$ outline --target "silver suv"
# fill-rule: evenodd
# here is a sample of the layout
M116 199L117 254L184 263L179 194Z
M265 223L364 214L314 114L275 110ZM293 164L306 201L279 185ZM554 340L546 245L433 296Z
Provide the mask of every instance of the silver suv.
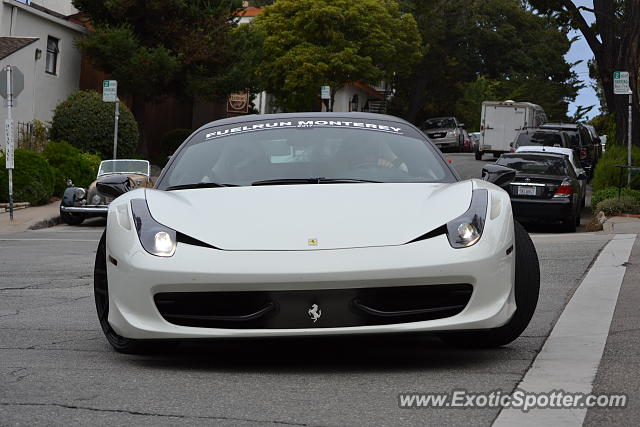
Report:
M431 118L425 121L421 128L421 129L432 141L435 144L442 150L447 149L452 149L455 151L463 151L464 147L464 139L462 129L464 128L464 124L458 122L458 120L454 117L441 117L437 118Z

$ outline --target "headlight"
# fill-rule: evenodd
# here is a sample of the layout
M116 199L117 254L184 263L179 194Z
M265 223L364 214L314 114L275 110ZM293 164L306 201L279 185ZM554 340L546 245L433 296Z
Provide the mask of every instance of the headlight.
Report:
M75 199L80 200L85 198L86 192L83 188L78 187L78 188L75 189Z
M103 199L100 195L97 194L92 197L91 202L94 205L99 205L104 204Z
M472 198L469 210L459 217L447 223L447 236L452 247L455 248L463 248L472 246L480 240L483 231L486 218L488 202L488 190L484 189L477 189L472 191Z
M131 205L134 222L140 242L145 250L153 255L163 257L170 257L175 253L176 245L176 231L157 222L151 215L146 200L142 199L132 199Z

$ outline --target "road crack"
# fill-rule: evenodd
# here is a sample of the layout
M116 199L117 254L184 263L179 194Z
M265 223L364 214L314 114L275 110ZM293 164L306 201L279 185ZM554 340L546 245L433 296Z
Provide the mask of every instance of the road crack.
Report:
M188 415L165 413L160 413L136 411L116 409L110 409L98 408L87 406L73 405L57 403L27 402L0 402L0 406L50 406L75 410L83 410L99 412L127 414L141 416L148 416L168 418L191 419L214 420L235 421L264 423L297 426L312 426L312 424L291 422L279 420L265 420L246 418L242 418L222 416L206 416Z

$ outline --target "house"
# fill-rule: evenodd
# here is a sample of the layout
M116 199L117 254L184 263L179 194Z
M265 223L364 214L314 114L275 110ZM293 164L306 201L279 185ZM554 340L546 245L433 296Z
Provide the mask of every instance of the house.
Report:
M24 76L24 90L18 96L12 112L15 127L37 120L44 122L50 121L57 104L79 88L81 56L75 45L75 41L87 31L84 27L67 17L78 11L73 8L70 0L41 0L37 3L27 0L0 0L0 68L10 65L17 67ZM6 108L1 108L0 119L6 118ZM4 132L0 142L4 145Z

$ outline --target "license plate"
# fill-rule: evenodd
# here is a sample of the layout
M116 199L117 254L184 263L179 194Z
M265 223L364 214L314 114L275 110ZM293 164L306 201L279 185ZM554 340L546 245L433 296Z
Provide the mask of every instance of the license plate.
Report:
M489 150L493 147L490 145L485 144L484 146L483 144L483 149L485 150Z
M536 194L536 187L520 186L518 188L518 195L529 196L535 196Z

